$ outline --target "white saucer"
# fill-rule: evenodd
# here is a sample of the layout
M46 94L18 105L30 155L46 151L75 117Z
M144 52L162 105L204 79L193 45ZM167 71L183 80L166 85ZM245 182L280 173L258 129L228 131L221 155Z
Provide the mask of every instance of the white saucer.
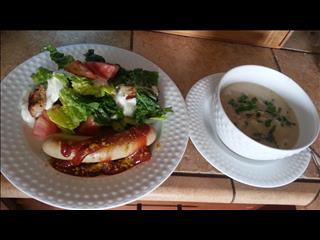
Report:
M237 181L248 185L265 188L277 187L289 184L298 178L303 174L307 167L311 158L310 152L306 150L290 157L272 161L257 161L245 158L233 152L223 144L216 133L213 113L210 109L212 94L223 74L224 73L218 73L206 77L198 81L190 90L186 98L187 107L190 121L190 137L196 148L209 163L224 174Z

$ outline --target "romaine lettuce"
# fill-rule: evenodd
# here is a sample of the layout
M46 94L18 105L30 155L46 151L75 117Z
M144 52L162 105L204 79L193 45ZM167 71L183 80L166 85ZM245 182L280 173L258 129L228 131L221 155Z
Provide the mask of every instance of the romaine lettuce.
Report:
M86 121L89 116L92 115L95 121L100 124L110 126L112 121L118 121L122 119L123 115L122 111L116 104L113 98L109 95L104 96L99 98L92 96L83 96L77 93L74 89L70 88L64 88L60 91L60 95L59 99L62 105L63 106L56 106L48 111L49 118L54 122L61 128L72 130L78 127L82 121Z
M50 44L42 49L44 50L42 51L49 51L51 60L55 62L58 66L59 69L62 69L69 64L76 60L70 55L65 55L65 54L60 52L54 47Z
M53 72L43 67L39 67L36 72L31 75L31 77L34 82L34 83L38 85L39 84L46 83L48 79L50 79L52 76Z
M110 125L112 121L118 121L124 118L123 114L122 109L118 107L116 103L112 97L108 95L105 96L99 99L100 103L99 102L99 107L95 109L92 109L92 115L94 116L94 120L98 123L104 125Z
M111 95L115 95L115 90L113 86L111 85L105 85L97 86L99 85L94 85L93 81L88 79L84 77L72 76L68 77L71 81L72 86L74 90L78 93L82 95L92 95L96 97L102 97L108 94Z
M81 122L86 120L90 114L90 110L93 106L91 101L91 105L88 105L89 102L81 96L77 95L72 89L68 88L63 88L60 92L59 100L63 106L57 105L55 106L48 111L48 115L51 120L56 123L59 127L64 128L69 130L73 130L79 126ZM95 106L98 107L98 105Z
M154 120L165 120L166 118L166 113L174 111L170 108L161 108L157 99L154 95L153 92L143 88L138 88L137 91L137 97L136 95L137 101L136 110L134 116L137 122L141 123L145 122L149 119Z
M48 115L51 121L55 123L60 127L65 129L72 130L78 127L83 120L84 122L87 118L87 114L85 114L86 112L79 108L75 106L70 105L67 105L63 106L56 106L52 108L48 111Z
M105 62L105 60L102 56L95 54L94 53L94 49L89 49L87 53L85 55L84 53L85 59L88 63L90 61L101 62Z
M123 84L126 85L132 85L136 87L140 86L141 87L147 87L151 88L153 86L157 86L158 84L158 80L159 76L158 72L153 71L149 71L141 69L127 70L121 67L120 67L119 71L116 77L111 81L110 82L116 86Z

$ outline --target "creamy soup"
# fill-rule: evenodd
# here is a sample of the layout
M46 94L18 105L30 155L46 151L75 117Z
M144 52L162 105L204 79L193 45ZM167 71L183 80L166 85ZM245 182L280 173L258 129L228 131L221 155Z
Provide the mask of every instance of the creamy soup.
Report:
M271 90L257 84L246 82L241 82L239 83L234 83L227 86L221 91L221 102L226 113L232 122L244 133L251 138L265 145L276 148L285 149L293 148L297 142L299 134L299 129L297 119L294 112L284 100L284 99Z

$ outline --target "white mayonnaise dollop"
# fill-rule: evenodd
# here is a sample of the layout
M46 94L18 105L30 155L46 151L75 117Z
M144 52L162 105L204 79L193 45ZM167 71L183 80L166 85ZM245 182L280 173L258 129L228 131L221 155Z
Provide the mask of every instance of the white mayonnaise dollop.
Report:
M25 90L22 97L20 101L20 106L22 119L32 128L33 127L35 122L35 118L32 117L29 111L28 107L29 103L28 105L29 96L31 91L31 89L29 88Z
M45 109L47 110L51 108L55 102L59 99L59 95L60 91L63 87L63 85L59 79L53 76L52 78L48 79L48 84L46 92L46 102Z
M128 116L129 117L133 116L134 113L136 109L136 97L127 99L127 95L128 97L130 93L128 91L130 87L125 86L121 86L117 93L115 97L115 102L116 100L117 105L123 109L124 116Z

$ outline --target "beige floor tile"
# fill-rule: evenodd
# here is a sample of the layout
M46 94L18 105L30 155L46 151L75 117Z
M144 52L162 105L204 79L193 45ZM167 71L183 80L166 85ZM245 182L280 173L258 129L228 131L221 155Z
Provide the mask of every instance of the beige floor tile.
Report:
M12 185L5 177L1 174L1 194L1 198L29 198L29 196L25 194Z
M303 179L303 178L308 179L318 179L319 181L320 177L320 168L319 170L312 159L311 160L309 164L309 165L306 170L300 178ZM320 185L320 182L319 183Z
M288 205L297 205L304 206L309 204L313 200L320 189L320 183L302 182L294 182L286 186L275 188L270 189L258 188L250 186L245 185L241 183L234 181L235 189L235 198L233 203L259 204L265 204Z
M200 177L194 177L174 176L170 176L161 186L151 193L142 198L141 201L168 201L181 202L214 203L229 203L232 201L233 195L231 183L230 179L224 178Z
M305 206L299 206L298 205L297 210L320 210L320 195L319 192L317 196L309 205Z
M283 48L287 49L291 49L300 51L304 51L314 53L320 53L320 31L294 31L293 33L288 40L284 45Z
M213 174L222 174L222 173L208 163L197 150L190 139L189 140L189 141L185 152L183 158L178 166L175 171L176 172L192 173Z

